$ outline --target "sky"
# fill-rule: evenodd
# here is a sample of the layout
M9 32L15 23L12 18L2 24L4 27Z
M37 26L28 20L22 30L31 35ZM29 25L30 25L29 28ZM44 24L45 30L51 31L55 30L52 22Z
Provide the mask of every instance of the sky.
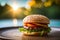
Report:
M3 7L6 3L9 4L11 6L13 6L15 4L19 7L28 7L28 4L27 3L31 0L0 0L0 3Z

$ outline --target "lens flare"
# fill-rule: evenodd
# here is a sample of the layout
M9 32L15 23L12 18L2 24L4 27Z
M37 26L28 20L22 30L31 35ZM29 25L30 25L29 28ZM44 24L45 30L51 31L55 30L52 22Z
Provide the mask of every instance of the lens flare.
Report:
M17 10L19 8L18 5L14 4L12 6L13 10Z

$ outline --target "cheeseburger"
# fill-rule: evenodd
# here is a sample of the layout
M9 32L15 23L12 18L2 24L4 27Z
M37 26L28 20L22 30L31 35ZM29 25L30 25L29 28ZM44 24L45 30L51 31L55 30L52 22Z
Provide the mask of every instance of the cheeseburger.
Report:
M23 28L19 28L20 31L23 32L24 35L35 35L33 36L37 35L44 36L42 35L47 35L50 31L51 30L49 26L48 28L48 24L50 23L49 19L45 16L41 15L30 15L26 17L23 19Z

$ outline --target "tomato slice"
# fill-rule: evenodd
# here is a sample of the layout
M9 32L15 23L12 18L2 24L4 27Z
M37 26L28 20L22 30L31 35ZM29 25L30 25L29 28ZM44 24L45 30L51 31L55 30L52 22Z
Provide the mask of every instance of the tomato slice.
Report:
M36 27L36 25L31 24L27 24L27 26L32 27Z
M34 28L39 27L48 28L48 25L47 24L37 23L30 23L26 22L28 23L24 23L26 27L30 27Z
M24 26L34 28L38 27L37 26L37 25L26 23L28 24L24 24Z

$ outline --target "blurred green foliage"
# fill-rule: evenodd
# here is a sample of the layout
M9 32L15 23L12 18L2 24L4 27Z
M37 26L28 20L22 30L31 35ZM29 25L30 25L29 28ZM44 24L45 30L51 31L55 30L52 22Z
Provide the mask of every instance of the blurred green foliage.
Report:
M60 3L59 2L60 2L59 0L46 0L45 2L42 2L41 0L33 0L33 1L31 1L29 5L31 6L31 12L30 12L31 14L41 14L47 16L48 18L50 18L50 19L60 19ZM35 2L35 4L31 5L32 2L34 1ZM39 4L41 4L39 5ZM37 6L38 5L38 6ZM41 6L40 6L41 5Z
M19 10L15 11L14 11L12 7L10 5L6 4L3 6L0 5L0 19L11 19L15 18L20 19L24 18L26 15L24 13L26 10L26 8L22 7L17 9Z
M60 19L60 1L54 0L48 0L44 2L40 1L42 0L37 1L39 0L35 0L31 2L31 4L29 4L31 8L30 9L26 9L25 7L18 8L18 12L13 12L13 9L10 5L6 4L3 6L0 5L0 19L11 19L15 17L15 18L20 19L22 19L26 16L32 14L41 14L46 16L51 19ZM14 13L16 13L14 17L13 17ZM33 2L34 3L32 3L32 2ZM35 4L35 2L36 2L36 3Z

